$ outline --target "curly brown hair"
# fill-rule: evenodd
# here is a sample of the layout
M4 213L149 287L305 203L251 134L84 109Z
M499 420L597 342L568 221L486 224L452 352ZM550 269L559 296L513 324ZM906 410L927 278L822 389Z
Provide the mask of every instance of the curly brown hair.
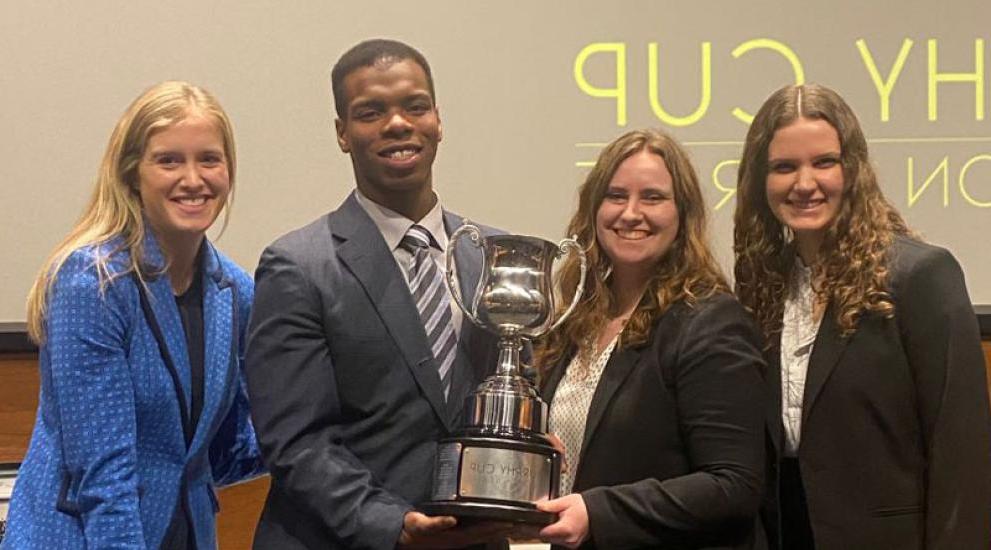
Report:
M627 132L605 147L579 191L579 205L568 226L567 233L575 236L585 249L589 267L583 297L570 318L541 342L536 351L536 363L541 370L546 370L584 344L588 336L596 334L606 325L615 307L616 297L606 282L610 261L596 238L596 216L613 176L622 162L641 151L647 151L663 159L672 177L675 203L679 216L678 234L670 249L658 263L648 284L647 290L623 330L620 347L628 347L646 342L654 321L676 302L684 301L690 304L721 291L729 292L729 286L708 245L706 209L696 173L685 150L670 136L658 130L646 129ZM579 261L571 255L556 275L556 291L564 297L573 296L579 280Z
M839 137L844 184L839 212L820 245L812 278L817 300L834 308L837 322L843 335L848 336L855 332L860 315L869 311L889 318L894 312L894 305L887 290L889 252L894 235L914 236L899 213L884 197L869 159L866 139L856 116L848 105L834 90L816 84L786 86L773 93L761 107L748 131L738 172L737 203L734 219L735 285L738 298L755 316L768 346L781 330L784 303L795 260L793 233L774 216L767 202L768 151L775 132L800 118L825 121L835 129Z

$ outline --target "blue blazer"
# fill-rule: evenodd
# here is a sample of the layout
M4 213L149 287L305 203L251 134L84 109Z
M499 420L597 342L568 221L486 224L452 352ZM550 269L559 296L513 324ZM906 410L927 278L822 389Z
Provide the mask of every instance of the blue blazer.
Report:
M164 361L152 328L141 306L140 289L134 277L123 274L130 254L114 250L122 244L119 239L106 244L76 249L61 268L49 296L45 343L40 348L41 391L39 407L29 449L21 467L11 503L4 549L58 549L159 548L180 498L186 499L198 548L216 548L214 517L218 507L213 485L233 482L262 472L258 447L250 420L241 366L245 331L253 294L253 283L244 271L207 243L202 258L205 359L203 409L188 449L184 435L181 407L190 404L190 369L183 328L167 274L148 281L148 304L172 361ZM154 236L149 231L144 243L145 263L153 274L161 271L165 260ZM113 280L101 290L97 267L100 257Z

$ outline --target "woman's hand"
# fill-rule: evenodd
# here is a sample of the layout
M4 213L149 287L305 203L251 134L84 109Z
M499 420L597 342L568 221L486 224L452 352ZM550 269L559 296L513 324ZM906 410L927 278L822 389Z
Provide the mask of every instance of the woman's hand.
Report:
M565 546L569 548L576 548L589 538L589 523L587 510L583 499L580 494L574 493L550 501L539 501L535 504L539 510L558 514L558 521L542 529L539 533L540 539L546 542Z

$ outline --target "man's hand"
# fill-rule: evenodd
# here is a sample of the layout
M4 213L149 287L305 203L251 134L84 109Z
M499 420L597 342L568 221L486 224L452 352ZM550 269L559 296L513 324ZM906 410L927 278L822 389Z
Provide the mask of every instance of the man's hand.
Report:
M449 516L441 516L431 517L416 511L409 511L404 517L404 524L397 545L399 549L438 549L461 548L470 545L505 539L512 529L512 524L498 522L476 522L463 526L458 526L456 518Z
M546 501L539 501L535 504L542 511L558 513L558 521L542 529L539 534L542 541L565 546L569 548L576 548L584 542L589 536L589 523L587 510L583 499L580 494L574 493L557 499Z

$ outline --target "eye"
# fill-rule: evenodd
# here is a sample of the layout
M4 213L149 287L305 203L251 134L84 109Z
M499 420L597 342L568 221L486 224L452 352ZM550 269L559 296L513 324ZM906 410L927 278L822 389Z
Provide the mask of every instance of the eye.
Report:
M816 168L824 169L831 168L839 164L839 159L836 157L829 156L831 157L824 157L816 160L814 164Z
M172 153L159 154L155 159L155 164L165 167L174 167L179 165L182 163L182 159L181 155L176 154Z
M417 115L422 115L427 113L431 110L431 106L428 102L424 101L417 101L412 103L407 107L407 111L411 113Z
M360 108L355 110L352 114L353 119L365 122L370 122L376 120L380 114L380 111L376 109L372 108Z
M623 191L614 189L608 189L604 197L604 201L615 202L624 202L627 198L627 193Z
M657 204L669 199L670 197L665 193L658 191L647 191L641 196L641 201L648 204Z
M223 154L211 152L212 153L206 153L201 156L200 161L202 164L213 167L224 163L224 158Z
M789 161L771 161L769 168L771 173L783 174L792 173L795 169L795 164Z

